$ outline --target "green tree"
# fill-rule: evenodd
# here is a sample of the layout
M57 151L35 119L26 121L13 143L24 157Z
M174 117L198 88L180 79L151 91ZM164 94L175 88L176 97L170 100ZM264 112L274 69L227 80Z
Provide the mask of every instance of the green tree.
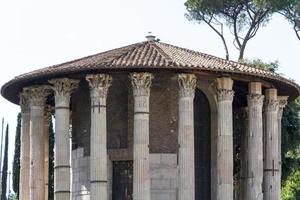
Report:
M298 0L288 0L288 3L289 4L284 4L288 6L285 6L279 7L279 13L283 15L292 25L296 35L299 40L300 40L300 1ZM283 1L283 2L287 1L287 0Z
M21 139L21 113L19 113L17 117L17 123L15 139L14 159L13 162L13 176L12 174L13 182L13 189L18 199L19 197L19 189L20 171L20 157Z
M54 198L54 143L55 139L54 135L53 124L52 120L51 120L49 128L49 186L49 190L48 194L49 200L53 200Z
M300 121L299 117L300 109L300 98L297 98L294 102L289 102L284 110L283 114L282 123L282 180L283 184L286 181L287 177L291 175L295 169L299 169L300 167Z
M233 38L233 44L239 52L239 56L238 60L242 60L244 58L244 54L247 44L257 33L260 28L268 23L274 13L280 13L286 17L289 21L295 25L294 28L299 37L300 16L299 13L299 0L231 0L187 0L185 4L187 11L186 16L189 20L207 24L220 38L222 40L226 54L226 59L229 59L229 52L226 38L224 32L224 28L227 27L232 34Z
M4 151L4 155L2 171L2 189L1 200L5 200L7 199L6 196L7 183L8 167L8 143L9 137L8 139L9 135L9 125L7 125L6 128L5 144Z
M285 200L295 200L300 199L300 169L294 169L290 175L288 176L286 181L283 186L282 191L282 199Z

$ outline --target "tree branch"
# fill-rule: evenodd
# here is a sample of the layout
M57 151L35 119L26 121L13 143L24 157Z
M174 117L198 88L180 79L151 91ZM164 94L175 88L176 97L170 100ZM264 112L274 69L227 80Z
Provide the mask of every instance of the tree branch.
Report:
M206 18L200 14L200 16L202 16L202 20L213 30L214 30L221 39L223 43L225 50L226 54L225 56L228 61L229 59L229 52L225 38L223 34L223 24L217 20L217 19L212 16L211 17L209 20L205 19ZM221 32L219 31L211 24L213 19L217 21L221 26Z

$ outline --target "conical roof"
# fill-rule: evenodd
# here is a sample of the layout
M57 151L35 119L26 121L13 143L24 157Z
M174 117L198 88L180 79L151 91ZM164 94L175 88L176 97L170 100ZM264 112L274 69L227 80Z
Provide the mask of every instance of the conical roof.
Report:
M299 86L292 81L272 72L263 70L239 63L227 60L210 55L171 45L153 40L134 44L85 57L79 59L29 72L16 77L4 85L1 90L2 95L6 98L15 103L17 103L16 95L22 87L31 83L41 83L41 80L55 77L70 76L70 74L83 73L92 73L93 71L106 70L111 71L138 70L178 70L182 71L186 70L199 71L203 71L211 73L224 74L224 73L250 77L255 77L269 80L285 86L290 92L290 96L298 96L300 92Z

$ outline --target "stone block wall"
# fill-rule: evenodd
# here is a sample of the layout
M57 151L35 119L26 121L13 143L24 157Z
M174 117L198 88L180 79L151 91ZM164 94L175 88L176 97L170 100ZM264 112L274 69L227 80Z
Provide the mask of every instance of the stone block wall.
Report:
M90 164L90 160L88 156L84 156L84 150L83 148L79 148L72 151L72 200L89 200L90 181L89 180Z
M150 154L150 166L151 188L151 200L176 200L177 194L177 154Z
M151 200L175 200L177 193L177 154L150 154L150 165L151 187ZM72 200L89 200L90 198L89 192L90 188L89 177L89 170L90 172L89 164L90 156L84 156L84 152L83 148L79 148L72 151ZM108 187L109 199L112 200L112 163L110 160L108 163Z

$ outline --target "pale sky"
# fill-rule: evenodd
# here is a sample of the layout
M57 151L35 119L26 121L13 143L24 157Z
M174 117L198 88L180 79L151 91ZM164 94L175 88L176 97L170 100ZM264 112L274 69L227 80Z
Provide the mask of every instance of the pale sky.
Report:
M185 9L183 4L186 0L112 0L108 1L100 0L53 0L49 1L41 0L0 0L0 86L14 77L21 74L32 70L41 68L111 49L120 47L145 40L145 36L150 31L163 42L221 57L225 56L222 44L214 32L206 26L190 22L184 17ZM284 74L300 83L300 42L296 37L291 26L280 16L275 16L269 25L260 29L256 37L250 41L245 53L245 58L260 58L266 61L273 61L278 60L281 66L279 72ZM12 159L16 118L20 108L0 97L0 117L5 117L6 122L10 123L10 163ZM232 60L237 60L237 52L232 45L231 40L227 40L230 47Z

